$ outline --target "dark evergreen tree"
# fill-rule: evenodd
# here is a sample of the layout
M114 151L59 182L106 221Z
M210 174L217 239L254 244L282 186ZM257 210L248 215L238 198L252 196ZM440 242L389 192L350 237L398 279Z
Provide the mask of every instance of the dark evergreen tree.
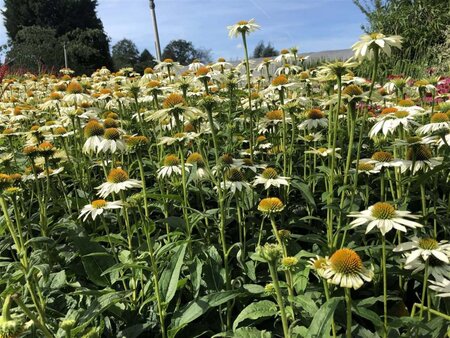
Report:
M134 69L138 72L142 74L147 67L154 67L156 63L155 58L147 49L144 49L140 55L139 58L138 62L135 66Z
M118 70L125 67L134 67L138 63L139 59L139 52L137 47L134 42L128 39L122 39L115 44L112 48L112 56L114 67L117 71Z
M255 47L254 51L253 52L253 58L259 58L263 57L263 52L265 48L265 45L263 41L261 40Z
M56 38L60 41L61 45L65 41L69 51L76 51L76 55L69 55L70 67L86 73L93 68L98 68L104 65L111 66L111 59L109 51L109 41L104 31L102 22L96 15L97 0L5 0L5 8L2 13L4 17L4 21L5 25L12 49L11 53L17 54L14 50L17 44L16 39L20 31L27 27L40 27L54 30ZM87 57L80 58L80 51L76 49L80 46L81 40L83 40L82 45L88 49L89 53L99 55L96 62L92 57ZM48 66L62 66L53 64L54 60L49 58L45 58L41 61ZM62 48L53 50L56 54L60 49L62 54ZM22 35L21 49L23 49L23 37ZM78 32L81 36L73 33ZM85 61L90 58L92 61ZM77 64L77 59L81 62Z

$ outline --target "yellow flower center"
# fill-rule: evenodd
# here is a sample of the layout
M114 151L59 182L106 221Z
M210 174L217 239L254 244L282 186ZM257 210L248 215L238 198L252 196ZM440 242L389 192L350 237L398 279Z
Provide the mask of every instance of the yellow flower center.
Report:
M152 68L151 67L147 67L146 69L145 67L144 74L153 74L154 72Z
M398 109L393 107L387 107L389 108L385 108L381 111L381 115L386 115L392 113L394 113L398 111Z
M230 168L226 173L226 177L228 181L235 182L240 182L244 180L244 176L242 172L237 168Z
M91 202L92 207L96 209L100 209L104 208L107 204L107 202L103 199L98 199L100 200L95 200Z
M410 107L415 105L414 101L413 101L410 99L403 99L398 102L398 105L402 107Z
M187 159L186 162L189 164L196 164L198 168L203 168L205 164L204 161L204 160L201 154L197 152L193 152L195 153L190 154Z
M107 181L111 183L115 183L115 184L124 182L128 180L129 178L127 172L120 168L116 168L111 170L107 178Z
M156 88L160 86L160 82L155 80L151 80L153 81L149 81L146 86L149 88Z
M395 216L395 209L391 204L384 202L379 202L374 205L373 206L371 212L373 218L385 220L394 218Z
M167 98L163 101L163 107L166 109L173 108L178 105L180 104L184 104L184 99L181 94L173 93L171 94L169 94Z
M288 79L287 79L286 75L282 74L272 80L272 85L275 86L286 85L288 83Z
M233 158L231 154L226 154L222 155L221 159L222 163L227 164L225 165L229 165L233 164Z
M419 240L419 246L421 249L428 250L434 250L439 248L439 244L438 243L435 239L429 238L423 238Z
M409 116L409 112L405 111L397 111L393 114L398 118L403 118Z
M260 212L268 214L273 213L277 213L281 212L284 208L284 204L283 203L279 198L275 197L269 197L263 199L259 202L258 209Z
M351 275L359 272L363 269L363 265L362 261L360 257L356 252L351 249L347 248L343 248L336 251L330 258L330 262L334 270L338 273L345 275Z
M210 71L208 67L200 67L196 72L196 76L198 76L198 77L207 75L209 72Z
M273 179L277 177L278 175L276 169L272 168L266 168L262 173L262 177L266 179Z
M348 86L343 90L343 94L351 96L358 96L362 94L363 92L361 88L358 86L353 84Z
M146 146L149 142L148 138L144 136L132 136L127 139L127 144L132 147L137 147Z
M359 163L358 168L359 171L370 171L374 169L376 167L373 164L369 163Z
M249 22L245 20L240 20L242 21L238 21L237 24L238 25L247 25Z
M306 114L307 118L310 119L319 119L324 118L325 115L324 114L320 109L310 109Z
M283 116L283 111L281 110L274 110L266 113L266 118L270 120L282 120Z
M298 263L298 259L295 257L290 256L288 257L283 257L281 261L282 265L286 267L290 267L294 266Z
M421 144L420 145L414 146L409 148L406 156L407 160L414 161L412 160L419 161L425 161L429 160L432 156L432 154L431 150L428 146Z
M4 174L0 174L0 191L2 191L6 189L12 185L13 181L10 175Z
M180 160L179 159L176 155L172 154L165 156L164 163L163 161L164 166L176 166L180 164Z
M379 152L375 152L372 156L372 159L379 162L388 162L392 161L394 157L393 156L390 152L381 151L377 151Z
M102 136L104 133L104 127L97 121L91 120L93 121L90 121L85 125L84 130L85 137L88 138L92 136Z
M66 128L62 127L58 127L54 129L54 134L57 135L62 135L66 133L67 132Z
M162 61L165 63L173 63L174 62L173 59L169 58L167 58Z
M106 128L104 134L104 138L108 140L116 140L120 139L120 132L115 128Z
M72 81L67 87L66 91L70 94L78 94L83 92L83 89L81 85L76 81Z
M438 112L440 113L434 113L431 118L431 123L449 122L449 118L447 114Z
M119 124L118 123L115 119L111 118L106 118L104 121L104 127L107 128L117 128Z

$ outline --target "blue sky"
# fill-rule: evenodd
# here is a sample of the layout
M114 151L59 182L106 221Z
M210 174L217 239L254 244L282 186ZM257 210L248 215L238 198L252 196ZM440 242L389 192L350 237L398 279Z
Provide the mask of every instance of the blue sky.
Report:
M252 34L249 38L249 46L250 52L260 40L269 41L278 49L296 46L303 52L317 51L349 48L358 38L361 33L361 24L365 22L365 17L353 3L352 0L155 0L162 48L171 40L179 38L192 41L195 47L211 49L213 58L224 57L228 59L242 58L242 47L240 39L230 39L226 27L239 21L254 18L261 26L261 30ZM113 44L123 38L129 38L135 42L141 52L145 47L155 54L153 31L148 0L99 0L98 13ZM3 25L0 25L0 43L6 42L6 35ZM4 2L0 0L0 7Z

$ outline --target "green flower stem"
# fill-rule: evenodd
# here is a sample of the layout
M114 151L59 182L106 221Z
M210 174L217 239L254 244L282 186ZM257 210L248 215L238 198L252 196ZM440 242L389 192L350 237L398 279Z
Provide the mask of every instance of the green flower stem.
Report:
M271 213L270 217L273 233L279 245L282 247L283 251L283 256L286 257L287 257L287 251L285 246L279 235L276 225L274 216Z
M152 272L152 276L154 285L154 289L156 300L160 325L161 334L162 338L167 338L165 323L165 311L162 300L160 292L159 281L159 273L155 255L154 250L151 234L148 227L146 222L143 230L145 234L146 241L148 249Z
M124 191L120 191L120 198L122 202L124 205L122 210L123 212L126 230L127 234L128 248L130 252L130 256L133 263L135 259L132 241L133 236L133 232L131 227L128 212L128 208L125 206L127 205L126 198ZM137 290L136 275L136 271L133 267L132 270L132 276L131 283L133 291L133 301L136 302L137 298Z
M426 197L425 186L423 182L422 184L421 182L420 187L421 203L423 219L423 225L426 226L427 224L427 210Z
M337 101L338 99L336 110L334 114L333 123L332 128L333 126L332 137L332 142L331 146L332 150L330 172L328 191L327 206L329 206L333 203L334 195L334 187L336 159L336 149L338 126L338 119L341 105L342 87L341 80L341 76L337 75L338 96ZM327 220L327 239L329 248L331 249L333 245L333 218L334 210L328 207L327 212L328 215Z
M383 300L384 324L383 337L387 337L387 321L388 317L387 312L387 280L386 259L386 240L384 235L381 236L382 246L382 260L383 282Z
M220 183L214 180L217 188L218 196L218 200L220 216L220 222L219 226L220 238L223 254L223 258L225 274L225 278L226 290L231 290L231 277L229 269L228 254L225 232L225 223L226 219L225 206L225 201ZM209 123L213 140L215 160L216 165L220 164L219 163L219 159L217 133L213 122L212 109L206 109ZM227 330L231 330L231 321L232 317L231 308L231 304L230 300L227 304L227 321L226 326Z
M448 321L450 321L450 315L446 314L422 305L417 303L416 302L413 306L411 314L411 318L413 318L415 315L416 309L418 308L422 311L426 311L431 314L433 314L444 319Z
M140 150L138 149L136 153L138 162L140 175L142 184L142 189L144 200L144 213L146 217L149 217L148 202L147 193L146 188L145 175L143 164L142 155L140 154Z
M13 297L13 298L16 304L20 307L27 317L31 319L38 329L40 329L45 336L45 337L50 338L54 338L55 336L47 327L45 324L40 322L36 317L27 307L20 298L20 296Z
M283 161L283 176L286 176L288 167L287 162L287 156L288 158L287 151L287 130L286 113L283 108L282 113L282 123L283 127L282 136L282 141ZM284 90L283 88L279 90L279 94L280 104L282 107L284 104Z
M281 317L284 336L285 338L289 338L290 336L288 323L285 308L281 291L279 283L277 270L275 262L269 262L269 269L271 276L276 295L277 302L280 309L280 313Z
M250 121L249 125L250 131L250 136L249 140L250 146L250 156L253 161L253 149L254 145L253 120L253 111L252 107L251 88L250 71L250 67L248 53L248 49L246 36L246 32L244 30L242 33L243 44L244 48L246 67L246 77L247 81L248 97L249 105L250 117Z
M352 306L351 289L349 288L344 288L346 304L346 338L352 338Z
M327 280L323 278L320 279L322 279L325 295L326 300L327 302L330 298L330 296L328 284ZM331 322L332 332L333 338L336 338L336 330L334 318L333 317L332 320L332 324ZM334 317L334 315L332 316Z
M184 155L184 152L180 144L179 146L179 150L181 165L182 180L183 202L183 216L185 224L186 230L186 235L188 242L188 250L190 254L192 254L191 237L191 228L188 215L188 205L189 207L188 201L187 182L186 167Z
M425 302L427 291L427 285L429 270L429 262L428 259L425 263L424 274L423 284L421 301L421 305L419 315L419 319L422 320L423 316L423 311L425 306Z

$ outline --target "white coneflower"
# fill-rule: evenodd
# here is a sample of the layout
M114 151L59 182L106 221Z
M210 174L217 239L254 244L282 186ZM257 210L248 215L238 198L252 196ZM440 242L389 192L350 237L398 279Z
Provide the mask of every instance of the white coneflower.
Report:
M367 225L366 234L376 227L379 229L383 236L393 228L406 233L406 226L412 228L422 227L422 224L409 220L406 218L417 219L421 216L413 215L408 211L404 211L396 210L390 203L384 202L379 202L360 212L354 212L347 215L349 217L353 217L357 218L350 223L353 228L364 225Z
M360 160L369 163L374 164L376 169L379 169L393 167L399 167L403 165L403 161L399 159L394 158L393 154L389 152L385 151L378 151L374 153L370 159L362 159Z
M128 190L134 188L142 188L142 182L134 179L130 179L127 172L120 168L116 168L111 170L107 177L107 181L96 188L98 190L99 190L98 194L101 198L105 198L112 193L117 193Z
M202 155L197 152L193 152L195 153L190 154L186 160L186 164L187 166L196 167L196 170L189 171L191 171L191 175L190 177L196 182L207 178L207 171L204 169L206 165Z
M392 47L398 48L400 49L402 45L402 36L388 36L388 37L381 33L373 33L371 34L365 34L360 37L360 40L353 44L352 48L355 53L355 59L362 59L366 58L371 60L374 54L374 49L378 48L382 50L386 54L390 57Z
M441 261L445 263L449 263L448 251L450 248L450 244L447 243L447 241L443 241L439 242L434 239L430 238L419 238L413 236L412 241L399 244L396 248L393 249L394 252L411 251L407 258L405 264L408 265L420 257L425 261L426 261L432 256Z
M86 138L87 138L84 144L82 149L83 153L87 154L91 154L96 152L103 139L104 128L98 121L92 120L87 123L84 128L84 133Z
M419 134L429 134L437 132L442 132L447 133L450 129L450 123L448 115L445 113L437 112L439 113L435 113L431 116L430 123L427 124L418 128L416 132Z
M371 163L366 160L360 160L358 164L358 174L364 174L369 176L371 175L380 173L380 168L376 168L375 165L376 164ZM356 172L356 167L355 169L351 169L351 172Z
M407 151L406 160L404 160L401 168L402 172L409 170L414 174L420 171L426 171L435 167L443 163L443 157L433 157L431 149L427 145L423 144L415 145L409 147Z
M181 133L177 133L170 137L171 136L164 136L160 138L159 139L158 145L171 145L175 143L187 143L194 140L200 136L200 134L199 133L191 132L185 132Z
M329 258L327 257L323 257L316 255L316 257L314 258L310 258L308 262L309 267L314 270L314 271L319 277L324 278L324 274L329 265Z
M315 108L308 111L304 115L306 119L298 125L298 129L301 130L311 130L319 128L327 128L328 124L328 120L325 115L320 109Z
M250 184L247 182L245 180L244 174L237 168L229 168L225 173L225 181L220 183L221 188L226 190L230 190L234 195L237 191L242 191L250 188Z
M329 283L335 284L345 288L359 289L365 282L370 282L374 275L373 269L366 269L359 255L351 249L347 248L343 248L338 250L329 258L327 267L323 273L323 277L327 279Z
M103 139L97 147L97 154L101 152L105 153L109 152L113 153L118 152L123 152L126 150L126 146L125 142L121 137L120 131L116 128L107 128L104 132Z
M429 281L432 285L429 286L429 288L437 292L437 296L440 297L450 297L450 280L446 278L442 278L442 279L438 281L434 281L430 280Z
M378 120L369 132L369 137L373 138L377 136L381 133L385 136L392 134L401 126L404 130L408 131L411 126L419 126L419 124L414 120L416 115L405 110L396 110L395 112L379 115Z
M287 177L279 176L277 171L273 168L266 168L261 174L257 176L253 182L253 186L255 186L263 184L266 190L273 186L279 188L280 188L281 185L288 186L289 182L288 183L289 178Z
M332 156L333 154L333 149L331 148L327 148L321 147L321 148L314 149L316 148L310 148L312 149L304 152L305 153L319 155L319 156L324 157ZM335 154L336 158L340 159L341 157L341 155L337 153L337 152L341 150L341 148L335 148Z
M229 31L229 36L232 38L240 37L243 34L247 34L255 31L261 28L260 27L257 23L256 25L255 19L251 19L247 21L245 20L240 21L233 25L226 27Z
M261 200L258 205L258 210L265 215L269 215L279 213L284 210L285 206L284 204L279 198L275 197L269 197Z
M169 154L164 158L163 165L157 172L157 179L169 177L175 174L181 176L182 174L182 166L179 159L176 155L172 154ZM188 171L188 167L185 167L186 171Z
M78 218L82 218L84 215L83 221L87 221L86 220L90 215L94 221L95 220L97 216L101 215L104 211L104 210L113 209L119 209L123 207L123 203L120 201L109 202L103 199L99 199L101 200L95 200L88 204L83 207Z

